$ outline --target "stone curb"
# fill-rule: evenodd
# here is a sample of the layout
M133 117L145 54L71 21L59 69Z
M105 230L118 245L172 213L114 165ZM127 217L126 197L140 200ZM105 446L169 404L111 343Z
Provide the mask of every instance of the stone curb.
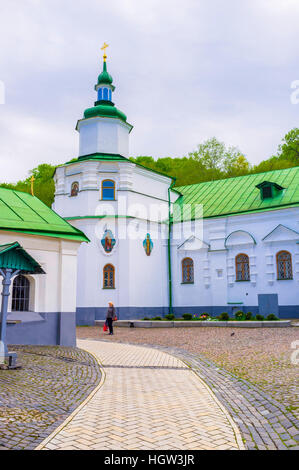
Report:
M291 320L273 321L232 321L224 322L220 321L218 322L210 321L212 322L204 321L153 321L131 320L120 320L115 323L115 326L119 327L132 328L166 328L197 327L218 327L241 328L282 328L291 327ZM103 327L105 322L104 320L95 320L95 326Z

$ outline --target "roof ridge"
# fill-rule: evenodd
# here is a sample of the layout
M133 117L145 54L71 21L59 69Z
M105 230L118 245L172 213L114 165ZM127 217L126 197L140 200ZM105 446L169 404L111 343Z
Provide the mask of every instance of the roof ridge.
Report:
M263 172L252 173L248 173L244 175L234 176L222 178L215 180L209 180L191 184L187 185L180 185L175 188L185 188L189 187L203 184L208 183L215 183L221 181L231 180L233 179L244 178L246 177L259 175L272 173L275 172L281 172L289 170L299 169L299 165L297 166L280 169L270 170Z

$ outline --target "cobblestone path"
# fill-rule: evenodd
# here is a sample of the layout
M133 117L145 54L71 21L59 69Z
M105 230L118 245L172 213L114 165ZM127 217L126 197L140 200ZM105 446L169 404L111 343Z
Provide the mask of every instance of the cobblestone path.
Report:
M19 370L0 370L0 450L16 449L14 450L33 449L64 421L92 391L101 380L101 370L98 363L91 354L80 349L63 347L19 346L13 346L12 349L18 352L18 362L23 368Z
M143 344L144 347L154 348L160 351L164 351L172 354L183 361L210 387L214 394L225 407L234 420L241 432L247 450L299 450L299 422L295 415L288 410L284 405L248 381L240 378L222 368L218 367L215 363L196 354L178 348Z
M224 408L203 381L179 359L157 349L102 341L80 340L78 346L95 355L102 363L104 370L102 382L89 399L78 408L68 420L37 448L48 450L94 449L98 450L145 449L154 450L237 449L244 448L239 430Z

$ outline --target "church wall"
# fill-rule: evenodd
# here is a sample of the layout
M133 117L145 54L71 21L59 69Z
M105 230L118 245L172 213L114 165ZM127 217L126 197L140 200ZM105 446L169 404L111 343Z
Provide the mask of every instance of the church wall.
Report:
M22 234L15 232L8 232L0 231L0 244L10 243L16 241L41 265L46 274L42 275L26 276L30 282L30 312L12 312L12 294L13 286L11 284L8 311L8 319L22 322L17 324L9 325L8 332L8 342L15 344L50 344L75 345L76 340L75 323L77 276L77 250L80 243L54 238Z
M174 305L177 313L201 313L205 311L216 314L226 311L231 312L233 308L258 313L259 309L258 294L278 294L279 311L281 318L299 317L299 243L299 235L282 228L278 235L272 234L273 240L269 242L262 240L280 224L298 232L299 222L299 208L281 210L212 219L203 219L203 241L209 245L209 248L195 249L188 245L185 251L184 247L178 248L183 241L174 243L172 250L174 281L173 289L174 297ZM281 250L287 250L292 254L293 280L277 281L276 262L276 254ZM235 275L235 257L241 253L248 254L250 263L250 282L236 282ZM184 257L191 257L194 261L194 284L188 285L182 285L182 267L181 262ZM234 232L238 232L235 236L229 237L226 244L227 237Z

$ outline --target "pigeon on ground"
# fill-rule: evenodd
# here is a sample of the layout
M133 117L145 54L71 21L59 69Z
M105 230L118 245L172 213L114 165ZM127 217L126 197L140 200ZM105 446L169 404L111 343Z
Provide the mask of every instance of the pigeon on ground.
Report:
M234 331L231 335L232 338L235 334Z

